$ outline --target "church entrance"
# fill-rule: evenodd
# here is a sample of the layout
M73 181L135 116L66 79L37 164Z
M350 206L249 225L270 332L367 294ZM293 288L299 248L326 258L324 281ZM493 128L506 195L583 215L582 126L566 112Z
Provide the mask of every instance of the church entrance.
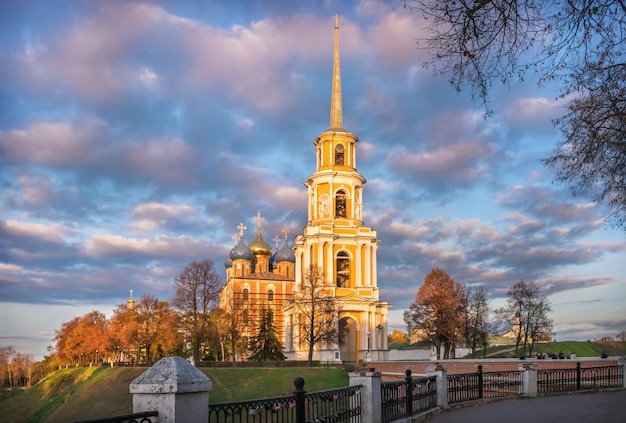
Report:
M352 319L348 317L342 317L339 322L339 343L342 362L357 363L357 323Z

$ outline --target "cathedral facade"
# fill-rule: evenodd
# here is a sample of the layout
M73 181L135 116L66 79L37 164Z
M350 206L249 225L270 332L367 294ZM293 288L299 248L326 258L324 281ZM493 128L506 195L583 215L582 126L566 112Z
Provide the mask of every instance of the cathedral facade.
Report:
M303 297L302 293L313 268L319 275L322 295L333 298L335 307L333 319L341 336L332 340L321 340L314 345L313 360L351 362L387 359L387 320L389 304L379 300L376 254L379 241L375 230L363 223L363 186L367 180L357 171L357 136L343 128L339 44L339 26L336 18L333 74L331 94L330 126L315 139L315 170L304 184L307 189L308 218L302 234L297 235L293 247L289 245L286 231L283 247L274 252L261 235L261 216L257 215L257 237L246 246L243 240L243 225L239 226L240 234L225 264L227 279L222 298L238 298L237 306L242 314L246 336L253 336L255 331L253 315L258 317L260 308L270 308L287 358L295 360L307 360L309 351L301 330L305 308L298 306Z

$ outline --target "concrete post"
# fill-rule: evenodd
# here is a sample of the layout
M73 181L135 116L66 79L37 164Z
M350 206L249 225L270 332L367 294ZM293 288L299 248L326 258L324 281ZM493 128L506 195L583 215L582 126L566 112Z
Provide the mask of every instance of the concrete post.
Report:
M349 373L349 386L355 386L362 385L361 400L361 421L371 423L378 423L382 422L381 393L381 373L370 369L371 371Z
M435 363L435 364L428 366L426 370L426 376L436 376L437 380L437 406L443 409L449 408L447 386L448 386L447 379L447 372L440 363Z
M531 397L537 397L538 390L537 387L537 364L534 363L530 364L524 364L519 366L519 370L523 372L522 375L522 394Z
M204 423L208 422L209 400L209 392L212 388L212 382L207 376L184 359L180 357L166 357L160 360L134 380L130 385L130 392L133 396L133 412L159 411L158 421L170 423Z

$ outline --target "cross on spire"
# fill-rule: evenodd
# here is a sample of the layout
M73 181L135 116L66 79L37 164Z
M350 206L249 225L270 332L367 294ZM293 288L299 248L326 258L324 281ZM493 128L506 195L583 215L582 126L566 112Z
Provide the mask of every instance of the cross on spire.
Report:
M242 240L243 238L243 234L244 232L247 228L241 221L240 224L236 227L239 231L239 235Z
M285 225L282 230L284 237L285 243L287 244L288 237L289 233L289 230Z
M255 219L257 220L257 228L259 232L261 228L261 223L263 219L261 216L261 212L259 211L258 211Z
M275 242L275 246L276 250L278 250L280 237L277 235L276 234L274 238L273 238Z

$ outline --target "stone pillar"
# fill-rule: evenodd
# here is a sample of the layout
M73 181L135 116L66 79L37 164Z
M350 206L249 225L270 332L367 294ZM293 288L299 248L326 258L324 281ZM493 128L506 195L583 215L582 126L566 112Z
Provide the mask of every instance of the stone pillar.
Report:
M170 423L204 423L208 422L209 400L209 392L212 388L212 381L203 373L181 357L166 357L160 360L134 380L130 385L130 392L133 396L133 412L159 411L158 421Z
M349 373L349 386L355 386L362 385L361 400L361 421L371 423L379 423L382 421L381 394L381 373L377 371L376 373L372 367L371 371Z
M443 409L449 408L448 401L447 384L447 372L440 363L435 363L435 364L428 366L426 370L426 375L430 377L431 376L436 376L437 384L437 406Z
M625 375L626 367L626 358L623 356L619 358L617 363L620 368L621 368L620 373L622 374L623 388L626 388L626 373Z
M537 364L533 363L529 364L524 364L519 366L519 370L523 372L522 375L522 394L531 397L537 397L538 390L537 389Z

